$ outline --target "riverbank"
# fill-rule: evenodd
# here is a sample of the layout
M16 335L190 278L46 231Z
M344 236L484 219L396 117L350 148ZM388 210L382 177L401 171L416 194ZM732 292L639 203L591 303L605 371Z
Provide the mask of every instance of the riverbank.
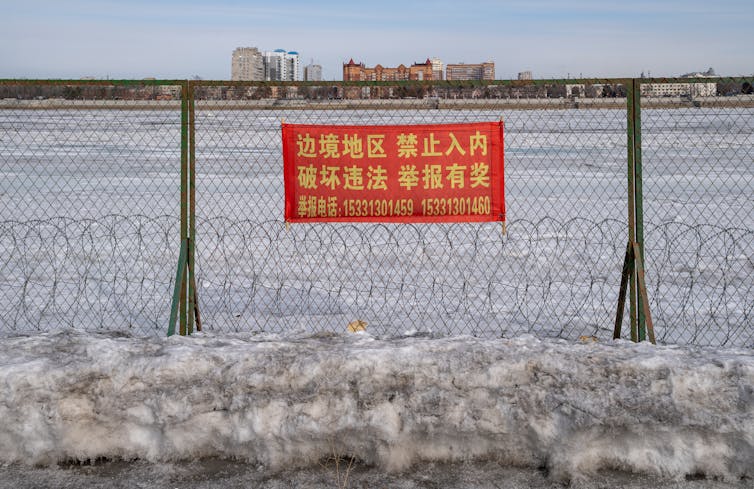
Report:
M494 99L453 99L426 98L422 99L334 99L318 100L294 99L226 100L196 100L196 110L374 110L440 110L444 109L471 110L475 109L494 110L517 110L614 109L626 110L626 98L620 98ZM77 100L55 99L30 100L2 99L0 103L0 110L66 110L70 109L89 110L105 109L110 110L181 110L181 100ZM642 98L642 107L647 109L660 108L754 108L754 95L741 95L728 97L707 97L690 100L679 97Z

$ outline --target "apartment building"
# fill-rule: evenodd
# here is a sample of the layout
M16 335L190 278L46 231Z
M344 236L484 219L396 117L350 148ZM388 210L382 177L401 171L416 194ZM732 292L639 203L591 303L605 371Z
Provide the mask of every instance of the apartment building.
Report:
M495 80L495 67L494 62L490 61L481 63L475 64L467 64L463 63L453 64L447 64L446 69L446 80Z
M283 49L277 49L273 51L267 51L263 53L264 71L264 79L270 81L297 81L301 80L300 69L299 53L294 51L287 51Z
M322 81L322 66L314 63L310 63L304 67L304 81Z
M231 80L246 80L259 81L264 80L264 63L262 53L255 47L238 47L232 52L231 75Z

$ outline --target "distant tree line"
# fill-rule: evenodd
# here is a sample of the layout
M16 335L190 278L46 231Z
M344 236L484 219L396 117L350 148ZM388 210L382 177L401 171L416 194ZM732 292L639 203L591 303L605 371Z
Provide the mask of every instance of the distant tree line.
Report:
M433 97L447 99L535 99L577 97L596 98L626 97L626 88L621 84L596 84L570 85L570 93L564 83L543 84L521 83L481 85L477 82L473 82L449 85L424 83L414 84L398 84L394 86L374 85L360 86L333 84L327 85L284 85L264 84L256 86L233 85L229 82L228 86L199 86L194 89L195 98L199 100L239 100L284 99L324 100L341 98L354 99L404 99ZM22 82L16 85L0 85L0 99L8 98L25 100L42 99L92 100L180 100L180 87L152 85L102 85L98 84L58 85ZM751 81L738 82L728 81L717 81L717 95L728 96L754 93Z
M51 85L27 83L16 85L0 85L0 98L11 98L27 100L38 99L95 100L154 100L180 98L180 90L176 87L165 87L153 85L136 86L124 85Z
M750 94L754 93L754 90L750 81L746 81L742 83L737 83L729 81L727 82L717 82L717 94L723 96L729 96L743 94Z

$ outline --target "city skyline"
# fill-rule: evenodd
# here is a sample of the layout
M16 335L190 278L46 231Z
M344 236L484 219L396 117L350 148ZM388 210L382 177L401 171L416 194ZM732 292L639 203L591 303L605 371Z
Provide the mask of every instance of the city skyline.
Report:
M197 76L206 79L230 80L229 56L237 46L281 47L299 52L302 58L322 66L324 80L341 80L342 64L352 58L371 64L395 66L437 57L447 64L494 60L498 79L515 79L520 71L531 71L535 78L632 77L644 72L657 76L675 76L712 67L722 76L752 75L754 66L749 30L754 21L754 5L748 0L723 0L715 3L693 0L643 1L618 5L592 0L575 0L566 4L550 0L404 2L387 0L379 5L331 0L315 4L292 0L283 9L263 2L184 0L135 0L126 4L109 0L71 0L62 3L49 0L32 0L5 5L0 23L0 78L142 78L147 77L185 79Z

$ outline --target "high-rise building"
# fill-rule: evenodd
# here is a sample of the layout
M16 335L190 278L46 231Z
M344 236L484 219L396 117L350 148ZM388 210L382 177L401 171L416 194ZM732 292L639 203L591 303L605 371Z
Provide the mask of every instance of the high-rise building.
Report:
M248 80L259 81L264 80L264 64L262 55L256 47L239 47L234 50L232 55L231 80Z
M270 81L296 81L301 80L300 72L299 53L294 51L287 52L283 49L277 49L274 51L263 52L264 70L264 79Z
M518 73L518 80L532 80L533 76L531 71L523 71Z
M343 81L392 81L415 80L433 80L433 63L428 59L423 63L415 63L408 67L402 64L397 67L384 67L378 64L371 68L367 68L364 63L355 63L352 58L348 63L343 63Z
M304 67L304 81L322 81L322 66L317 64L311 63Z
M456 64L448 64L446 67L446 80L495 80L495 71L494 62L489 61L478 64L466 64L462 63Z

